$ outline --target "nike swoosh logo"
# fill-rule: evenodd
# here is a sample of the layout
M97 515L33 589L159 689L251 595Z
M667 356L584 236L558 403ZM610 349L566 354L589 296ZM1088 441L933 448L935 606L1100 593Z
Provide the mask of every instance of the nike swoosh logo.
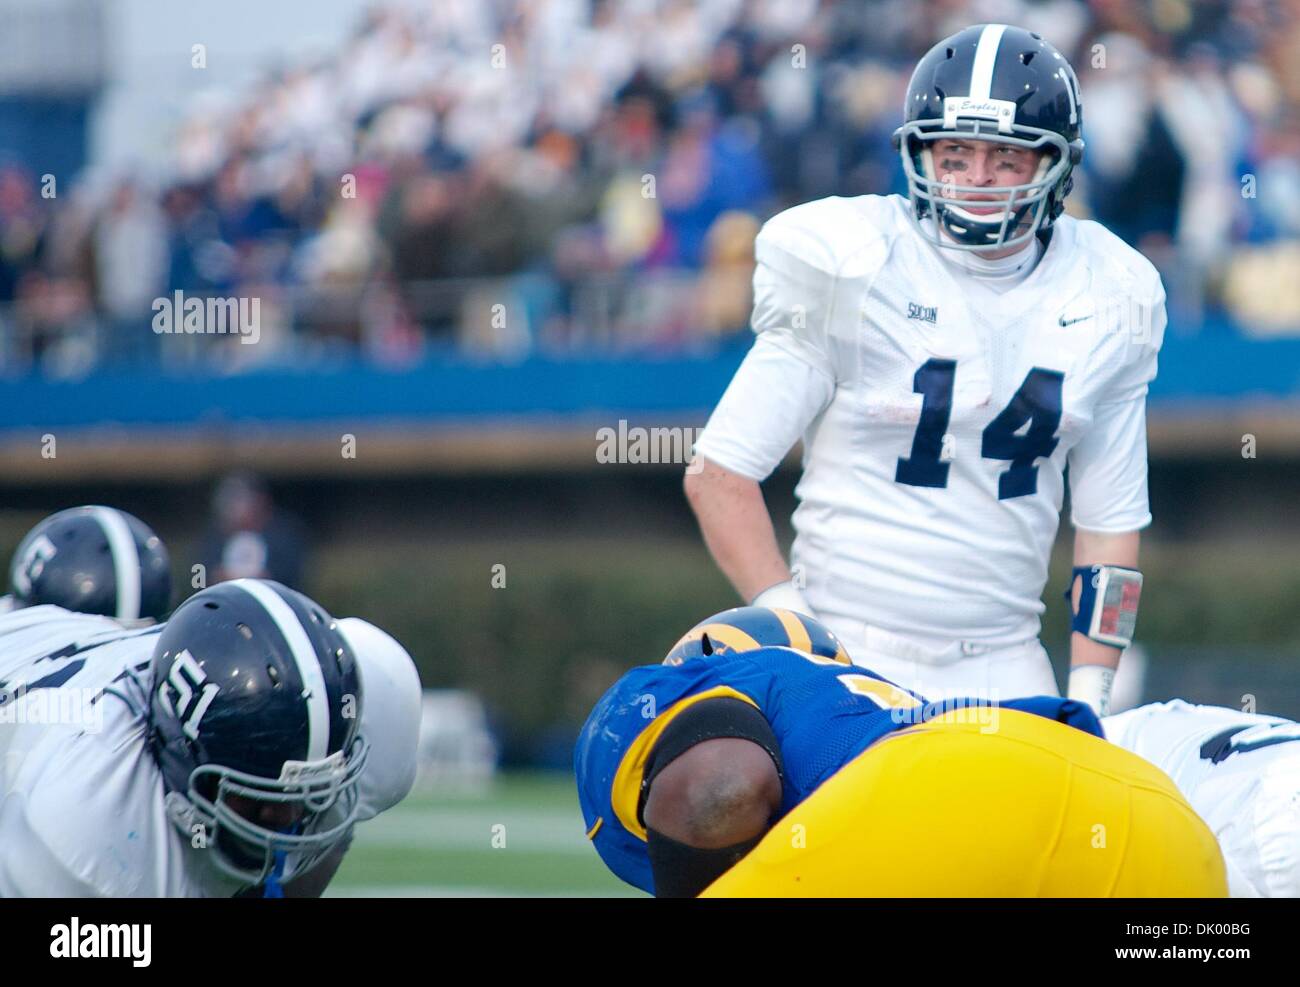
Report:
M1064 327L1092 318L1092 314L1067 320L1062 315L1059 319L1059 326Z

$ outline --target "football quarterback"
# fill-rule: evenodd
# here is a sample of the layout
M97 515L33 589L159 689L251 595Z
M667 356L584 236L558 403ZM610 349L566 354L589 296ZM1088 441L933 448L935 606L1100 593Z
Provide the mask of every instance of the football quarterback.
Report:
M1235 897L1300 897L1300 724L1284 718L1174 701L1141 706L1102 720L1109 740L1151 761L1167 773L1216 835L1226 862L1230 894Z
M1062 214L1083 150L1082 103L1075 73L1060 52L1038 35L1003 23L972 26L940 42L921 59L910 81L896 140L909 194L825 198L788 209L765 223L757 238L752 326L757 338L696 443L697 461L684 486L712 555L745 600L815 615L841 638L856 661L922 695L1002 697L1059 693L1039 635L1049 560L1069 471L1074 533L1070 694L1105 713L1114 670L1133 634L1140 591L1139 530L1149 524L1145 404L1165 326L1165 292L1151 263L1100 225ZM801 437L804 452L791 565L781 555L759 485Z
M0 613L16 608L48 604L81 613L105 615L123 621L160 620L170 607L171 579L169 555L161 539L146 524L127 512L104 506L83 506L61 511L48 517L32 528L20 543L9 566L11 594L0 601Z
M354 826L398 803L413 785L421 700L418 677L407 651L383 631L357 618L336 621L304 595L270 581L244 579L218 584L192 596L162 625L127 629L118 621L42 604L0 616L0 896L131 897L303 896L320 894L341 861Z

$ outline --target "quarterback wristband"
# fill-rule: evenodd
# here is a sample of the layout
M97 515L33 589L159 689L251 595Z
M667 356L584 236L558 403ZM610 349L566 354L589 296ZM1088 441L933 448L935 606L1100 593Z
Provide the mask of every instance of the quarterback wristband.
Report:
M1106 666L1089 664L1072 667L1070 671L1067 692L1068 699L1087 703L1101 717L1109 714L1110 700L1115 673L1115 669Z
M1135 569L1109 565L1074 566L1070 584L1065 593L1066 602L1071 601L1073 588L1077 581L1081 584L1079 605L1071 620L1071 629L1099 643L1122 649L1131 645L1135 628L1143 578L1142 573Z
M808 616L815 616L801 593L794 585L792 581L786 581L767 588L754 597L749 605L761 607L785 609Z

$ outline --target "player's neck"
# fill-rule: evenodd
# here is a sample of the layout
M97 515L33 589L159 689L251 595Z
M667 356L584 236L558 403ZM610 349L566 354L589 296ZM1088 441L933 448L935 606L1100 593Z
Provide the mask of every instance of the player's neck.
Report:
M1021 248L1005 255L990 257L984 252L965 250L940 249L939 253L952 268L970 277L976 278L992 287L1011 287L1028 277L1038 262L1043 252L1042 244L1037 237L1033 237Z

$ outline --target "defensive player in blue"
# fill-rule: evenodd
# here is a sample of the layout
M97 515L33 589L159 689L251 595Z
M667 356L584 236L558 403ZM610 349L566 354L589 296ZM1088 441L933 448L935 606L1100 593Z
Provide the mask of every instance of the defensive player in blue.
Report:
M853 664L834 635L815 620L786 610L744 606L718 614L689 631L661 664L631 669L600 700L584 725L575 752L575 772L588 836L611 871L628 883L661 897L697 895L757 845L775 821L801 803L834 774L877 741L901 730L958 709L994 728L1002 710L1017 710L1056 720L1101 737L1101 726L1086 704L1050 697L1023 698L997 706L957 698L934 704Z

